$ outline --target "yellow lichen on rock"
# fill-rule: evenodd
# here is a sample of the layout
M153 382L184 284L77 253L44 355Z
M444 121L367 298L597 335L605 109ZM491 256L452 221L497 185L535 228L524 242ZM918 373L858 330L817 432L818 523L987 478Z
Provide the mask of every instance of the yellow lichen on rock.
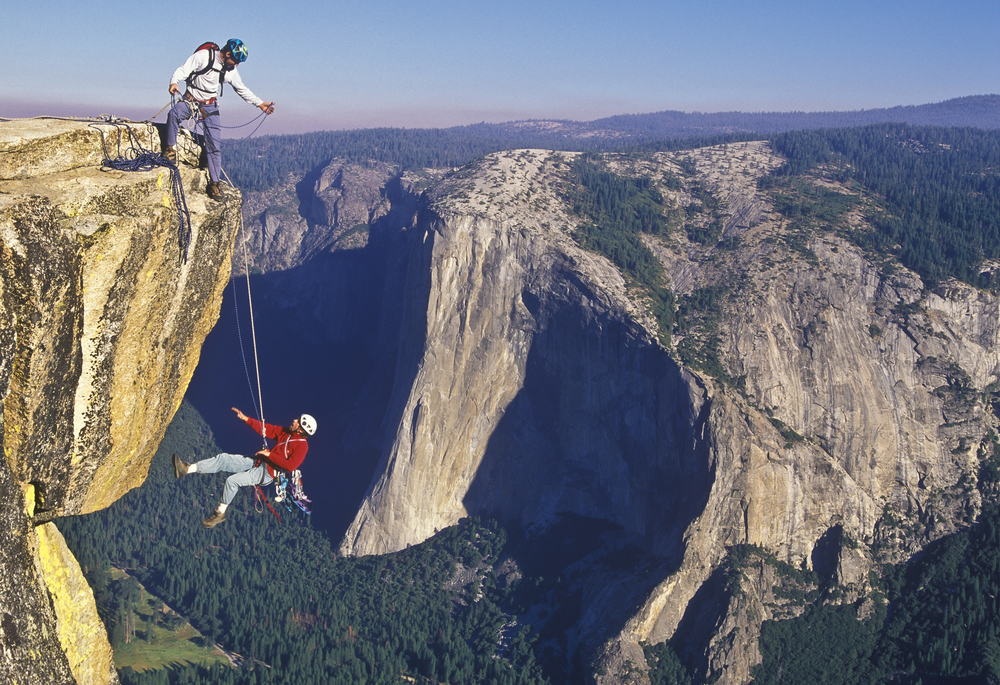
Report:
M98 615L94 597L77 561L66 545L62 536L54 524L48 523L35 528L38 539L38 558L43 576L56 613L58 638L69 661L72 672L78 683L90 685L102 685L115 681L112 651L108 642L104 625Z

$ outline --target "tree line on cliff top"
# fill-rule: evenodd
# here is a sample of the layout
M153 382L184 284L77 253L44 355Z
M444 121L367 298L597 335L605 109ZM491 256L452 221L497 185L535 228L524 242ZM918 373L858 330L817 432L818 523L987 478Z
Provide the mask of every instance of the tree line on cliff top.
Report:
M674 111L619 115L587 122L561 121L552 122L526 121L476 124L434 129L373 128L285 135L265 135L247 139L224 139L226 170L237 186L245 190L262 190L286 180L289 174L300 176L336 158L357 162L373 160L411 168L448 168L462 166L483 155L501 150L533 148L567 151L617 151L648 147L659 149L679 149L699 147L716 142L761 139L773 134L801 130L860 127L897 121L919 126L999 128L1000 95L962 97L935 104L838 112L757 112L687 113Z
M876 230L851 232L848 237L859 246L892 258L918 273L930 287L950 277L987 289L1000 289L1000 271L986 267L1000 256L1000 130L934 127L890 123L859 127L793 131L769 136L772 146L787 160L779 170L761 180L764 187L777 187L790 178L820 172L853 188L868 200L865 213ZM759 134L737 133L707 138L675 138L664 140L595 137L579 138L532 129L505 130L504 125L480 125L447 129L376 129L265 137L227 143L226 162L234 182L245 190L262 189L322 166L335 158L363 163L374 160L404 168L460 166L493 151L526 147L584 151L626 151L637 154L656 151L690 149L704 145L764 138ZM645 203L638 203L632 211L647 211ZM714 233L699 239L711 240Z

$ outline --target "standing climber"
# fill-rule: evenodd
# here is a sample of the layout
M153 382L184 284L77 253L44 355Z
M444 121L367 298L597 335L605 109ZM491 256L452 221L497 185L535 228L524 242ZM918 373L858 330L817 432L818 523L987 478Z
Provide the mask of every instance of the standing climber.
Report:
M274 103L263 101L245 87L235 66L246 61L248 54L245 44L240 39L230 39L221 50L215 43L204 43L174 72L169 85L169 92L173 95L180 95L179 81L185 81L186 88L182 98L170 110L167 117L166 144L161 154L166 159L176 165L177 157L175 149L179 124L184 120L194 117L203 123L210 181L206 193L213 199L223 199L222 191L219 183L221 174L221 126L217 100L221 95L221 85L228 82L240 97L269 115L274 111Z
M316 420L308 414L303 414L286 428L262 423L234 407L232 409L241 421L247 423L257 432L265 437L277 441L273 448L260 450L253 457L225 453L221 453L214 457L190 464L183 461L174 453L173 460L176 479L192 473L213 473L222 472L233 473L226 481L221 501L214 513L204 520L202 526L211 528L226 520L225 512L240 486L269 485L277 475L277 470L292 471L298 469L306 455L308 448L307 438L316 432Z

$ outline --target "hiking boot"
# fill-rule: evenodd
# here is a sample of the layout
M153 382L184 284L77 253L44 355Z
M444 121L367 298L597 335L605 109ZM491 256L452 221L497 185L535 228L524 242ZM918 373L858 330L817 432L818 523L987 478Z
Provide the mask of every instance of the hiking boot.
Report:
M178 160L176 152L174 146L165 146L161 152L161 157L171 163L176 165Z
M173 456L173 462L175 473L175 477L179 479L186 475L187 476L189 464L180 459L176 452Z
M221 185L221 183L217 181L213 181L208 183L206 190L207 193L210 198L216 200L222 200L224 197Z
M202 522L202 526L206 528L212 528L225 521L226 517L224 512L220 512L216 510L212 515L207 518Z

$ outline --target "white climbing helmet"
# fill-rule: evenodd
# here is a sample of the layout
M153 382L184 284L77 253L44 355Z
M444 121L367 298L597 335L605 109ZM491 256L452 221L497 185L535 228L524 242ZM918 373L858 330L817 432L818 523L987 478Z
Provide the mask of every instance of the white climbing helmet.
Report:
M310 414L302 414L299 419L299 426L310 436L314 434L316 430L316 421Z

